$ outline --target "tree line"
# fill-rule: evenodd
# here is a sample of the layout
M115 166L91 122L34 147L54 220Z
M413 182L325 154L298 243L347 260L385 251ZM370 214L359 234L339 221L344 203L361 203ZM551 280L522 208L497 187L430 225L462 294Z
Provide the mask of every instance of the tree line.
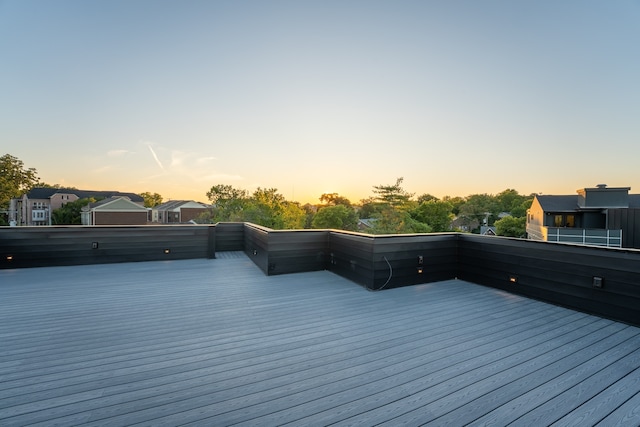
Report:
M533 199L533 195L525 196L512 189L507 189L496 195L484 194L475 194L465 197L444 197L440 199L427 193L416 197L402 188L403 178L398 178L394 184L373 186L373 195L356 203L336 193L327 193L320 195L319 204L301 204L287 200L275 188L265 189L259 188L253 193L224 184L215 185L205 194L213 207L199 218L199 222L212 223L231 221L247 221L275 229L329 228L353 231L362 231L373 234L398 234L458 231L479 232L482 225L495 226L497 235L517 237L525 237L526 213Z
M428 193L416 196L402 188L403 180L402 176L392 184L373 185L371 196L356 203L336 193L325 193L320 196L318 204L302 204L288 200L275 188L259 188L250 193L246 190L223 184L214 185L205 195L212 206L196 220L201 223L234 222L250 222L274 229L340 229L350 231L361 231L372 234L400 234L456 231L479 232L481 225L494 226L498 235L517 237L525 237L526 211L530 206L534 195L520 195L515 189L507 189L496 195L486 194L475 194L464 197L454 197L446 196L440 199ZM26 168L21 160L6 153L0 159L0 225L8 225L7 217L10 200L18 197L35 187L61 187L41 182L35 168ZM97 199L80 199L52 212L52 224L80 224L80 212L82 208ZM157 193L145 192L140 194L146 207L155 207L163 202L162 196Z

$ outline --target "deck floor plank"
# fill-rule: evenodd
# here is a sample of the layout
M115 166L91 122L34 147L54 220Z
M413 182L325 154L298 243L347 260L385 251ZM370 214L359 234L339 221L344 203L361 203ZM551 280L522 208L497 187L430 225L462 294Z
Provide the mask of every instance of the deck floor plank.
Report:
M266 277L244 253L227 253L217 259L0 270L0 426L155 425L397 425L401 424L548 425L640 424L640 328L634 327L457 280L372 292L327 271Z

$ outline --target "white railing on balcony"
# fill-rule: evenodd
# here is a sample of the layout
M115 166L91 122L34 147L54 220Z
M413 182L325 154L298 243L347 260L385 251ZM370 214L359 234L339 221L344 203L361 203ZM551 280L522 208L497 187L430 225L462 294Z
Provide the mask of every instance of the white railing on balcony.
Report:
M547 230L547 241L551 242L574 243L576 244L622 248L622 230L592 229L580 229L560 227L549 227Z

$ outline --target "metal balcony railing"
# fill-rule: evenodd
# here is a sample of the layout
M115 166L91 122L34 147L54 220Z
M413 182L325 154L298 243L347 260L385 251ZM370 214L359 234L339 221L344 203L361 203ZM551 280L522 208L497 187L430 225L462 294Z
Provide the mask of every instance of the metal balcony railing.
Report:
M547 227L547 242L573 243L577 244L608 247L622 248L622 230L594 229L582 229L562 227Z

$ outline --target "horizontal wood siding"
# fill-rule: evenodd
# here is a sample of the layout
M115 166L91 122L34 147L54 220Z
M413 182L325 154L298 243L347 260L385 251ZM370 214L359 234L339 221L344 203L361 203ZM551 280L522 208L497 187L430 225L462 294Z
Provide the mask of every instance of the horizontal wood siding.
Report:
M240 222L221 222L216 224L215 230L216 238L216 252L231 251L244 251L244 223Z
M326 254L328 250L328 232L325 230L298 230L296 231L273 231L269 233L268 270L268 275L295 273L301 272L322 270L326 269Z
M327 267L332 272L357 283L369 289L373 289L374 284L373 239L371 236L352 233L347 233L332 231L329 237L329 249Z
M148 220L148 214L146 211L138 212L106 211L96 211L94 215L95 225L145 225Z
M269 233L270 229L252 224L246 223L244 225L244 251L255 264L262 270L264 274L268 274L269 252Z
M80 226L34 227L16 227L0 229L0 268L17 268L47 266L93 264L198 258L214 258L214 248L211 244L211 226L190 226L96 226L84 227Z
M632 250L599 248L502 238L467 235L460 235L459 246L458 278L476 283L501 289L610 318L640 325L640 251ZM594 277L603 278L603 288L597 288L593 286ZM511 276L516 282L510 281Z
M180 218L181 222L185 223L190 221L192 220L196 220L201 215L206 212L207 212L207 208L181 208L180 211Z
M383 286L389 288L454 279L456 275L457 253L457 234L429 234L427 235L378 237L374 238L374 251L375 275L374 288L377 289ZM418 257L423 257L421 265Z
M372 236L332 232L329 247L329 269L337 274L363 285L370 289L391 288L450 279L455 277L457 253L457 234L449 234ZM422 264L418 260L422 256Z

